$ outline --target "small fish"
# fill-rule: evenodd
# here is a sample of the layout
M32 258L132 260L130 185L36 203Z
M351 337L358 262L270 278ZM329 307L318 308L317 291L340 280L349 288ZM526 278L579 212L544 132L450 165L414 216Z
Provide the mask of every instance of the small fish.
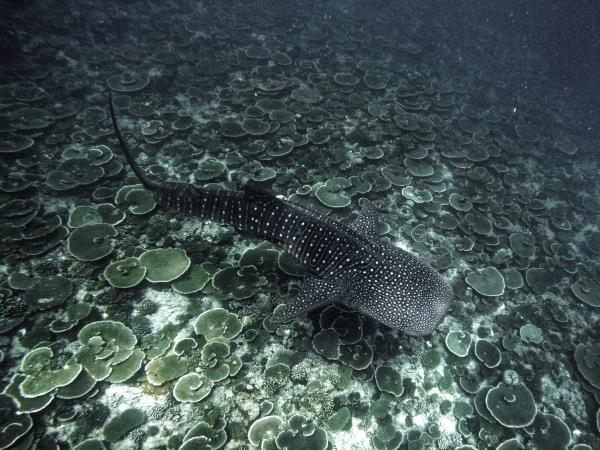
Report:
M251 185L246 185L242 191L212 190L196 187L189 183L151 180L139 167L124 140L118 127L109 90L109 105L113 126L121 148L131 168L145 188L153 192L158 203L165 207L187 214L230 225L243 232L249 232L279 246L305 265L308 270L299 295L283 307L276 309L272 319L275 323L285 322L327 304L338 303L348 306L390 327L398 329L407 335L420 336L432 333L446 315L454 294L447 281L428 264L414 255L377 238L377 214L370 201L366 203L355 222L349 226L315 212L276 197Z

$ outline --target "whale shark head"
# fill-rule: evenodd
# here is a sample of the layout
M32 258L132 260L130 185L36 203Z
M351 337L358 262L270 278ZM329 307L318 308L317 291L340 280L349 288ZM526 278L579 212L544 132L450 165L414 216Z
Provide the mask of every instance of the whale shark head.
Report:
M432 333L444 318L452 302L454 294L449 283L427 263L414 255L388 243L381 242L379 246L380 251L377 260L373 261L368 269L348 283L351 287L347 296L346 304L392 328L396 328L408 335L420 336Z

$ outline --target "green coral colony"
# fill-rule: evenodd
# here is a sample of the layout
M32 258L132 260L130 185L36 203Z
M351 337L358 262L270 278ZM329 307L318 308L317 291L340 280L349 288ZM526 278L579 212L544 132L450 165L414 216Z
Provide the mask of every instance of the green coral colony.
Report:
M0 449L69 448L84 450L151 448L172 450L493 449L579 450L600 448L600 246L597 142L583 140L565 124L572 120L565 101L543 95L522 96L517 113L505 105L512 81L495 79L472 63L458 65L451 46L422 45L417 6L356 23L342 1L323 16L300 1L294 7L273 5L264 10L253 4L220 2L158 3L142 11L134 1L109 10L88 2L89 23L65 5L27 7L10 20L42 24L47 37L25 33L22 60L3 62L0 95L1 206L0 337ZM153 180L175 179L208 189L240 190L249 183L296 205L347 225L361 223L359 212L368 203L378 212L377 238L422 257L451 283L455 298L447 317L427 336L409 336L341 304L327 304L284 325L274 318L297 296L307 267L279 248L225 226L168 210L129 173L112 130L104 95L107 84L128 139L140 164ZM494 39L487 37L465 44L484 54L497 55ZM489 66L507 74L507 64L494 57ZM443 37L443 27L431 22L429 32ZM382 24L395 31L383 35Z

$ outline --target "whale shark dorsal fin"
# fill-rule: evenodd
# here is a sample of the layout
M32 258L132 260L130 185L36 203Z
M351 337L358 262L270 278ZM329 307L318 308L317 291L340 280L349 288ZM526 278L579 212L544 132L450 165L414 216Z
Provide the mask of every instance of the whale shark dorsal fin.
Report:
M357 232L369 238L373 239L377 238L378 234L377 230L378 226L378 214L372 202L366 201L363 205L361 210L356 220L352 223L351 228Z

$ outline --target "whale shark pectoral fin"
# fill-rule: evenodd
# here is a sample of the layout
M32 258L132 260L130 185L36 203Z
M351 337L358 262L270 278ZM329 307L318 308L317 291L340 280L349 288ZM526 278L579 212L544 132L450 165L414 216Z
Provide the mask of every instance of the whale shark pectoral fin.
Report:
M324 279L311 275L307 275L304 280L300 293L282 308L277 308L271 319L274 323L286 322L309 312L324 305L336 302L343 290L340 283L334 283Z
M358 216L351 225L351 228L355 231L369 238L373 239L377 238L378 234L377 227L378 229L378 215L376 209L370 201L367 201L363 206Z

